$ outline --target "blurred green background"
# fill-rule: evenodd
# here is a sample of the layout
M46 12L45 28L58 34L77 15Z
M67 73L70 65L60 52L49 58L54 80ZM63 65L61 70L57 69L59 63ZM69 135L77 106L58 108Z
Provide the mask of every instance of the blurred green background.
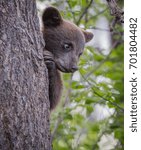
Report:
M44 8L49 5L52 5L58 8L64 18L73 22L82 28L94 33L94 39L86 45L84 53L81 57L79 63L79 71L73 74L61 74L64 82L64 88L61 101L59 105L51 114L51 128L53 144L53 150L113 150L111 149L120 150L124 150L124 114L123 110L124 96L124 53L123 30L123 25L119 23L115 23L114 17L110 13L106 0L38 0L37 4L39 15L40 16ZM123 1L119 0L118 5L123 9Z

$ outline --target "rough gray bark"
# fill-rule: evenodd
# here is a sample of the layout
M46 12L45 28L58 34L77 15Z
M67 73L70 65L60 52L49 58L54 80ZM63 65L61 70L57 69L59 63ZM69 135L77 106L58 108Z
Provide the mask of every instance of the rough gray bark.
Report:
M48 87L48 76L47 71L45 65L43 61L42 51L44 46L43 40L40 32L39 25L39 21L37 16L37 12L36 5L34 0L0 0L0 150L51 150L49 118L49 110Z

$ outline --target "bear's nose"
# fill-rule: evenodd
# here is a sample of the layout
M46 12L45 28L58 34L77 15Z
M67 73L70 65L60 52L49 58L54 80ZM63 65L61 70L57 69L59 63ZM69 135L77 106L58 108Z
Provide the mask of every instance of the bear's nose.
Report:
M71 70L73 71L71 72L74 72L78 70L78 67L76 66L72 66Z

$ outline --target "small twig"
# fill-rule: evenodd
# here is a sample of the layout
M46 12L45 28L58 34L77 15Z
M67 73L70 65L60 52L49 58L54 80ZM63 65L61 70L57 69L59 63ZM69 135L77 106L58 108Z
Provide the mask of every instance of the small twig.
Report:
M110 29L106 29L93 26L94 27L89 28L91 29L103 31L110 32L112 31Z
M70 102L70 98L69 98L72 90L71 86L72 82L72 78L73 74L72 73L69 81L69 86L70 84L69 88L70 87L67 92L64 103L63 103L62 107L64 107Z
M109 7L106 8L103 10L99 12L95 15L89 18L89 20L93 19L104 13L108 8Z
M88 21L88 13L86 13L85 17L84 21L85 20L84 24L86 27L86 25ZM88 3L88 0L86 0L86 3Z
M73 21L75 22L76 21L75 14L72 10L72 8L69 2L69 0L66 0L67 3L69 7L69 11L70 11L73 17Z
M110 52L102 62L90 72L84 76L86 77L84 78L87 78L94 72L101 67L102 64L106 62L109 58L112 52L112 49L116 47L119 43L119 41L116 41L111 48Z
M71 93L72 88L71 90L72 78L73 74L72 73L69 81L70 88L69 88L65 97L64 104L63 102L62 108L63 108L68 104L70 100L69 97ZM54 137L54 135L55 135L57 130L59 126L63 120L63 117L59 115L58 116L57 122L52 133L52 141Z
M105 98L97 92L95 90L92 86L94 86L83 76L84 75L80 73L82 77L90 86L90 87L94 93L96 95L101 98L105 101L109 102L110 103L116 107L120 110L121 110L122 114L124 111L124 109L122 108L117 104L113 102L106 98Z
M53 131L51 137L52 142L54 138L54 137L59 126L63 120L62 116L59 116L58 114L58 119Z
M81 20L83 17L87 12L90 6L92 5L93 1L94 0L91 0L89 4L88 3L87 7L85 7L84 11L83 11L78 20L76 23L78 25L79 25Z
M107 131L107 128L104 128L100 133L97 138L97 140L93 143L92 150L95 150L97 146L98 143L102 137ZM107 127L108 124L109 126L109 122L107 120L105 127Z

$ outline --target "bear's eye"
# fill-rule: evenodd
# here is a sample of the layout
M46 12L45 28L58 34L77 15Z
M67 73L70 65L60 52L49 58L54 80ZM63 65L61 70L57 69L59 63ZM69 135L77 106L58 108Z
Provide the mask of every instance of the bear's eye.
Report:
M70 43L65 43L63 46L63 48L67 51L73 50L72 49L72 44Z

